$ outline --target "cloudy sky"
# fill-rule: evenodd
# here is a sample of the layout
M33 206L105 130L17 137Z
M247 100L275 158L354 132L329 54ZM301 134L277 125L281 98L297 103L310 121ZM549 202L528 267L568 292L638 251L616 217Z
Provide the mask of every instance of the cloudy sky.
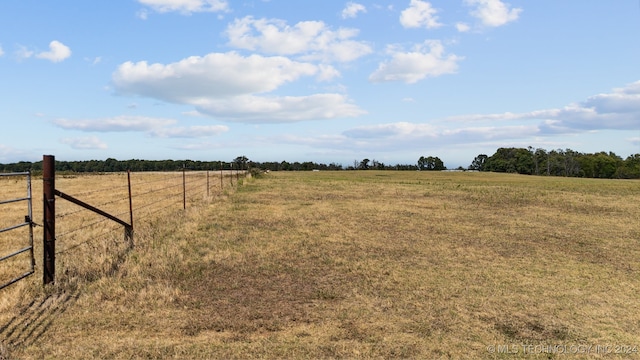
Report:
M41 160L43 154L53 154L59 160L119 159L230 160L242 154L255 161L309 161L348 164L366 158L389 164L414 164L420 156L439 156L447 167L468 166L477 154L492 154L500 147L569 148L582 152L612 151L623 157L640 152L640 5L638 0L595 1L573 0L373 0L340 1L248 0L128 0L106 1L64 0L1 0L0 9L0 163Z

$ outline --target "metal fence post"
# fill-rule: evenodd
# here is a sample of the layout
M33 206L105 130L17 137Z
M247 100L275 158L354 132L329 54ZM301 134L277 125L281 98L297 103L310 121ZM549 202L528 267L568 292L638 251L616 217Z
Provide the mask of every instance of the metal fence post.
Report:
M51 155L43 155L43 207L44 205L43 218L44 235L43 240L43 285L53 283L55 278L55 157Z
M186 186L185 165L183 165L183 186L183 210L186 210Z
M132 196L131 181L130 174L130 170L127 171L127 172L129 203L130 222L130 226L125 226L125 238L129 243L130 246L133 247L133 235L134 229L133 224L133 217Z

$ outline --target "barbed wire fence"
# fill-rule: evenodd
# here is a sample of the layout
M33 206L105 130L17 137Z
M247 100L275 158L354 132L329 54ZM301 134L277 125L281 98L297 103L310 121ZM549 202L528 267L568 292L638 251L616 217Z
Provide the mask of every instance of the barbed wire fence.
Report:
M153 222L187 209L208 203L238 185L248 172L230 166L226 171L220 163L220 169L207 171L183 168L173 172L137 172L92 174L56 173L54 156L45 155L43 159L43 210L41 227L43 231L42 256L43 284L54 283L56 275L64 276L66 282L72 282L80 278L88 280L96 279L118 268L134 245L134 223ZM36 225L29 219L29 225Z

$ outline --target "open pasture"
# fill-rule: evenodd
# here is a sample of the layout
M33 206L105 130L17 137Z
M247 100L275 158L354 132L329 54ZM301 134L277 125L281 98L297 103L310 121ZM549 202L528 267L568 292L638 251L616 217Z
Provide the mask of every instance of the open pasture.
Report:
M55 285L42 289L39 274L0 293L0 355L24 358L556 358L562 352L577 351L577 357L614 357L640 351L640 248L640 182L523 176L507 174L438 172L346 171L338 172L277 172L246 181L227 196L201 200L185 210L169 208L160 216L149 216L138 223L133 248L114 249L115 264L103 259L99 268L90 260L79 261L68 274L60 274ZM109 249L101 249L102 256L108 259ZM122 240L119 232L113 242Z

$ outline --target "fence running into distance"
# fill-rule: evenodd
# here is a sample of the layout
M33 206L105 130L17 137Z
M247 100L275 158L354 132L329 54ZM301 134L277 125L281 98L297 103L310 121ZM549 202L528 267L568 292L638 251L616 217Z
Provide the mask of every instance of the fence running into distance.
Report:
M97 273L110 269L129 250L134 246L134 222L159 219L181 209L196 205L223 193L224 189L236 185L247 172L229 166L230 170L192 171L186 170L171 172L136 172L81 175L64 173L60 175L55 174L55 157L46 155L43 159L43 211L42 215L43 241L43 284L54 283L57 266L67 276L93 276L87 272ZM35 265L33 258L33 232L30 231L30 247L22 252L31 250L32 260L31 272L11 282L15 282L33 273ZM19 226L33 226L33 221L26 221ZM28 219L32 219L30 201ZM84 274L76 274L81 268ZM28 198L32 198L29 190Z

